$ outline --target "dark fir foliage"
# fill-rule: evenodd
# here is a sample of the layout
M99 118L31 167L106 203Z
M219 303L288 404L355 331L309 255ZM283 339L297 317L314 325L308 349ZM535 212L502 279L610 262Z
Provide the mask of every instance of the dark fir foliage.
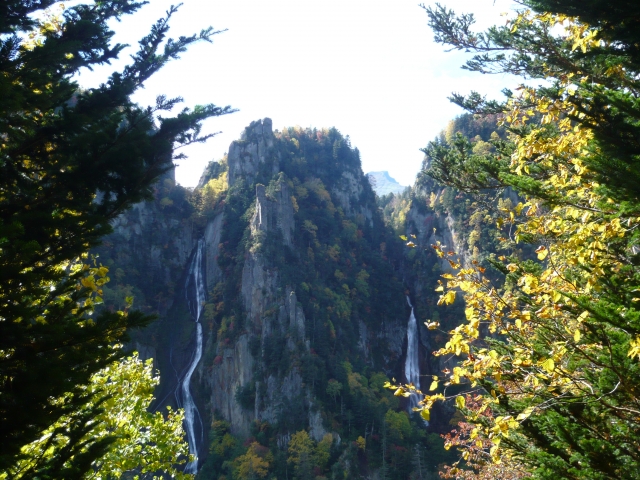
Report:
M112 75L99 87L81 92L71 77L81 69L106 63L118 56L124 46L112 43L108 22L136 11L144 2L113 0L74 6L64 11L62 27L46 31L35 45L24 44L25 35L38 28L33 15L54 4L53 0L32 1L10 0L0 4L0 424L0 471L15 462L21 446L33 440L64 413L75 410L84 400L78 387L87 383L89 376L116 357L109 345L126 339L126 328L144 325L150 318L132 311L125 315L107 311L91 316L91 306L82 306L92 287L77 283L87 272L72 273L63 265L81 256L111 230L109 221L134 203L150 196L152 183L172 166L174 146L204 141L209 135L200 136L201 121L231 110L209 105L184 110L175 116L162 116L181 101L160 96L155 105L143 109L128 99L151 76L195 41L209 41L216 32L209 28L194 36L166 39L172 9L152 27L128 66ZM71 426L71 442L58 456L45 461L33 475L51 478L78 478L106 445L93 445L85 455L78 455L80 435L92 429L90 422ZM54 404L50 401L67 392L77 392L72 402ZM71 471L60 471L62 464L76 454Z

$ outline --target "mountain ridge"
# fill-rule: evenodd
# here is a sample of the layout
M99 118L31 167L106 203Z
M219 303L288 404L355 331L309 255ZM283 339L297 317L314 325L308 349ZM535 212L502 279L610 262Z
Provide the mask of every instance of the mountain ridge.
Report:
M403 192L408 187L402 185L389 175L388 171L376 171L364 174L368 177L372 187L378 196L383 196L391 193L398 194Z

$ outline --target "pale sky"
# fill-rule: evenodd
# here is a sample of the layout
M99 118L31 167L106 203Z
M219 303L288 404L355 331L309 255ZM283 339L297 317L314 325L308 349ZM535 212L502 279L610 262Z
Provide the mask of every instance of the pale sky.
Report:
M215 36L213 44L197 44L153 77L134 99L143 105L152 104L158 94L183 97L187 106L210 103L239 109L237 113L209 120L205 125L205 132L223 131L206 143L185 149L188 159L180 161L176 172L177 182L188 187L195 186L205 165L212 159L219 160L252 120L271 117L275 129L296 125L319 128L335 126L343 135L350 135L352 146L359 148L364 172L386 170L403 185L412 185L424 155L418 150L432 140L461 109L446 100L452 92L467 93L473 89L494 98L501 98L500 89L515 85L514 80L503 76L482 76L459 69L468 54L451 52L433 42L433 34L427 25L428 17L415 0L186 0L172 21L171 36L188 35L208 26L227 31ZM151 25L175 0L151 0L150 4L113 26L117 41L135 46ZM449 7L461 12L474 12L480 27L506 22L503 13L513 11L513 2L506 0L445 0ZM114 64L79 76L82 86L96 86L118 65ZM128 61L126 51L121 58Z

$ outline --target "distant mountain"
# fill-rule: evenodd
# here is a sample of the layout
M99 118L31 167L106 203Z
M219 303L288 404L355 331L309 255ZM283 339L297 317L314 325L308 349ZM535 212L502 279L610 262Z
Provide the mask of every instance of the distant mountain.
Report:
M369 178L373 188L379 197L391 193L401 193L406 187L399 184L395 179L391 177L387 171L382 171L378 172L370 172L366 174Z

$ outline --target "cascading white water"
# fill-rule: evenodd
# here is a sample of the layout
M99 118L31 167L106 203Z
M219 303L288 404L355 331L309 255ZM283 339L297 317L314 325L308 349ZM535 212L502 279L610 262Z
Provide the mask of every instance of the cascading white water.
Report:
M190 265L185 287L185 294L191 315L196 323L196 349L186 374L181 383L182 399L182 405L185 415L185 424L190 454L194 456L194 460L188 463L185 468L185 472L194 474L197 472L198 460L197 456L198 444L194 426L195 417L200 415L190 392L190 380L202 356L202 346L203 340L202 325L199 321L200 316L206 296L203 274L203 260L204 240L200 239L198 243L197 249Z
M405 365L405 373L406 381L413 384L418 389L420 389L420 378L418 348L418 335L417 322L414 313L413 307L408 296L407 297L407 302L411 308L411 312L408 324L407 333L407 351ZM416 394L409 396L410 408L416 407L421 398Z

